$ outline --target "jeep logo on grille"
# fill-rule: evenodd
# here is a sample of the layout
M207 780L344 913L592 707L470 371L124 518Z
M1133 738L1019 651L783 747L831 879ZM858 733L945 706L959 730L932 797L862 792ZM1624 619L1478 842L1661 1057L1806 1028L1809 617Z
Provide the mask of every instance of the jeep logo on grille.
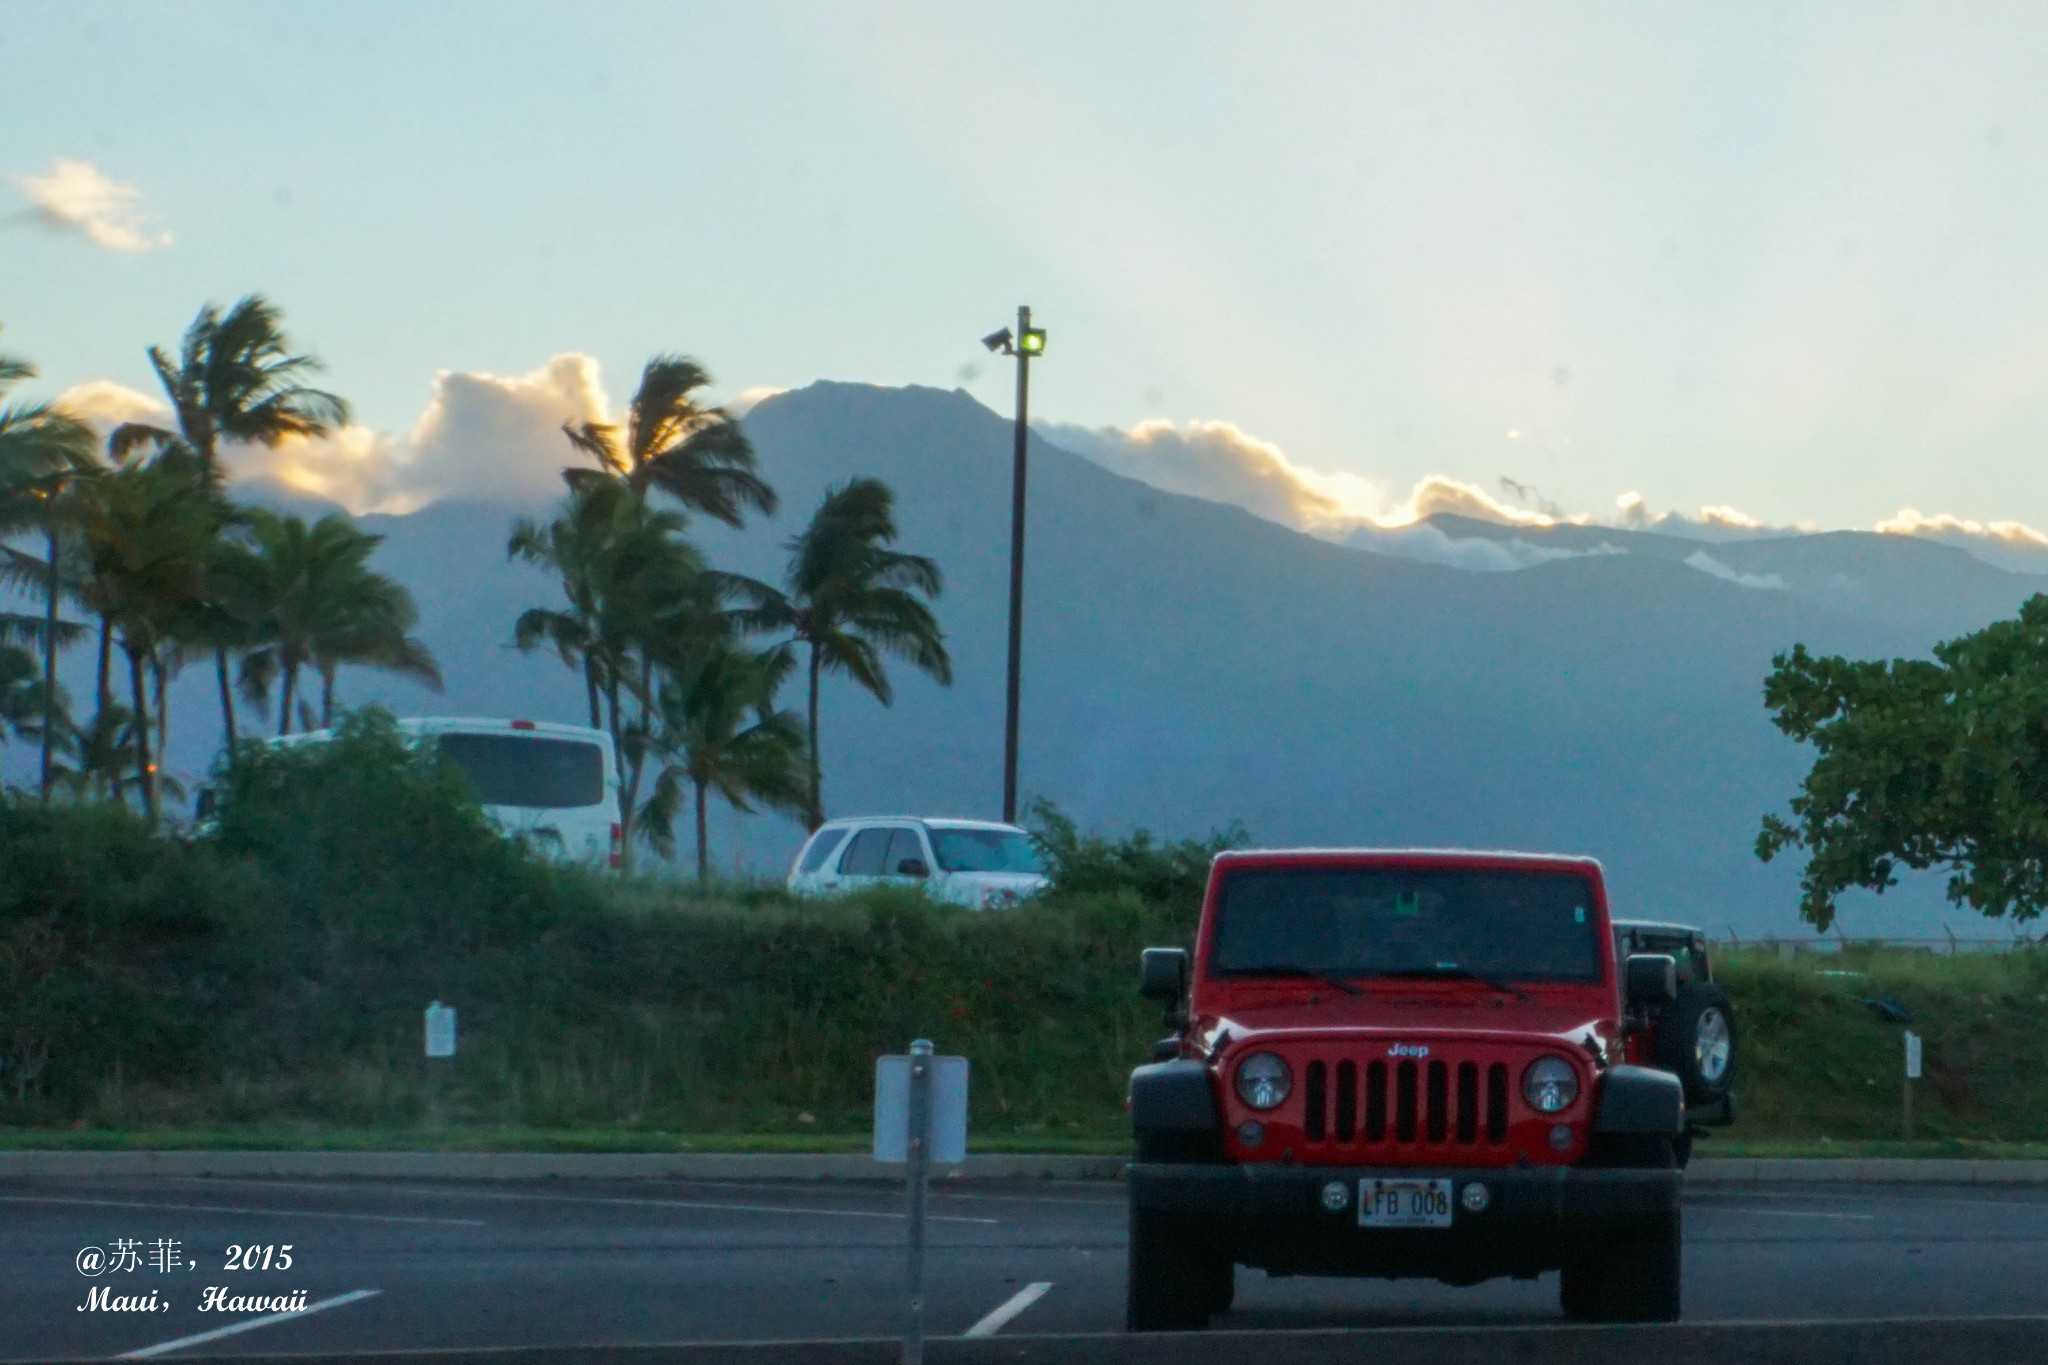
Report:
M1394 1044L1389 1047L1388 1055L1392 1057L1401 1057L1422 1058L1428 1056L1430 1050L1426 1045Z

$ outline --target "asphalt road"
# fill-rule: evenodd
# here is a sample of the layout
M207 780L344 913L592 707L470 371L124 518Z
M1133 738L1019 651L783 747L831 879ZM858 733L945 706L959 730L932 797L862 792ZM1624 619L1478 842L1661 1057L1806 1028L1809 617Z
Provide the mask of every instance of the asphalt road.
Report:
M307 1304L341 1303L179 1349L187 1355L881 1336L900 1330L904 1226L900 1193L882 1186L652 1182L396 1183L155 1178L70 1184L0 1182L0 1359L116 1356L264 1317L259 1311L199 1312L209 1286L243 1297L304 1293ZM1702 1192L1687 1198L1685 1314L1690 1321L2048 1314L2048 1190L1987 1187L1777 1187ZM931 1201L928 1330L934 1334L1116 1331L1121 1323L1124 1241L1122 1188L1109 1184L1031 1182L936 1190ZM1237 1307L1218 1326L1272 1328L1557 1322L1555 1277L1454 1289L1430 1283L1279 1279L1240 1269ZM290 1245L291 1269L225 1270L230 1247ZM118 1296L156 1295L168 1312L82 1311L100 1285ZM80 1252L96 1246L117 1260L122 1242L134 1242L138 1267L81 1274ZM157 1269L157 1242L177 1241L175 1269Z

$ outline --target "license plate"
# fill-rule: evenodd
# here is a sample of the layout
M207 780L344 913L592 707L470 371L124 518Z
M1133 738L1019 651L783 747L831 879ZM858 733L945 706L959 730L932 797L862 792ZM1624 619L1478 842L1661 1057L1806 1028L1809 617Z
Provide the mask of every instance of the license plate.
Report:
M1364 1179L1359 1183L1358 1222L1362 1228L1449 1228L1452 1224L1452 1181L1447 1179Z

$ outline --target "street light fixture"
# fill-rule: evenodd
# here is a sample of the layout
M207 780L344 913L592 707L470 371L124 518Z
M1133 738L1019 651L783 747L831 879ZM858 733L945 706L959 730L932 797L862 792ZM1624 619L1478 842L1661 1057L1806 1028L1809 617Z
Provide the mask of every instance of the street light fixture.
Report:
M1046 330L1032 327L1030 307L1019 307L1015 333L1006 327L983 338L983 345L992 352L1015 357L1018 362L1014 438L1008 636L1008 652L1002 820L1015 824L1018 759L1025 512L1027 473L1028 385L1029 361L1045 352Z

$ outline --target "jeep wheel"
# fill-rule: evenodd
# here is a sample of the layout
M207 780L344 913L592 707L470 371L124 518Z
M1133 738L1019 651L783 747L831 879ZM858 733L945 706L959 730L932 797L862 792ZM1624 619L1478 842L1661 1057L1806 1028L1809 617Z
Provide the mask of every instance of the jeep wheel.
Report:
M1560 1275L1559 1298L1561 1308L1567 1319L1580 1322L1595 1321L1598 1310L1598 1267L1596 1261L1589 1257L1572 1260L1562 1267Z
M1126 1327L1133 1332L1200 1330L1206 1327L1218 1293L1217 1256L1192 1228L1162 1215L1135 1210L1131 1211L1128 1256ZM1225 1261L1227 1279L1222 1283L1234 1286L1234 1267Z
M1682 1242L1681 1216L1675 1211L1666 1219L1636 1235L1619 1238L1599 1250L1592 1274L1595 1316L1599 1321L1615 1323L1676 1321L1680 1318Z
M1655 1064L1681 1077L1688 1106L1702 1106L1716 1103L1727 1093L1731 1081L1737 1038L1733 1012L1726 991L1713 982L1693 981L1683 987L1656 1025Z
M1235 1276L1236 1265L1228 1256L1212 1255L1210 1266L1209 1312L1213 1316L1227 1313L1234 1304Z

